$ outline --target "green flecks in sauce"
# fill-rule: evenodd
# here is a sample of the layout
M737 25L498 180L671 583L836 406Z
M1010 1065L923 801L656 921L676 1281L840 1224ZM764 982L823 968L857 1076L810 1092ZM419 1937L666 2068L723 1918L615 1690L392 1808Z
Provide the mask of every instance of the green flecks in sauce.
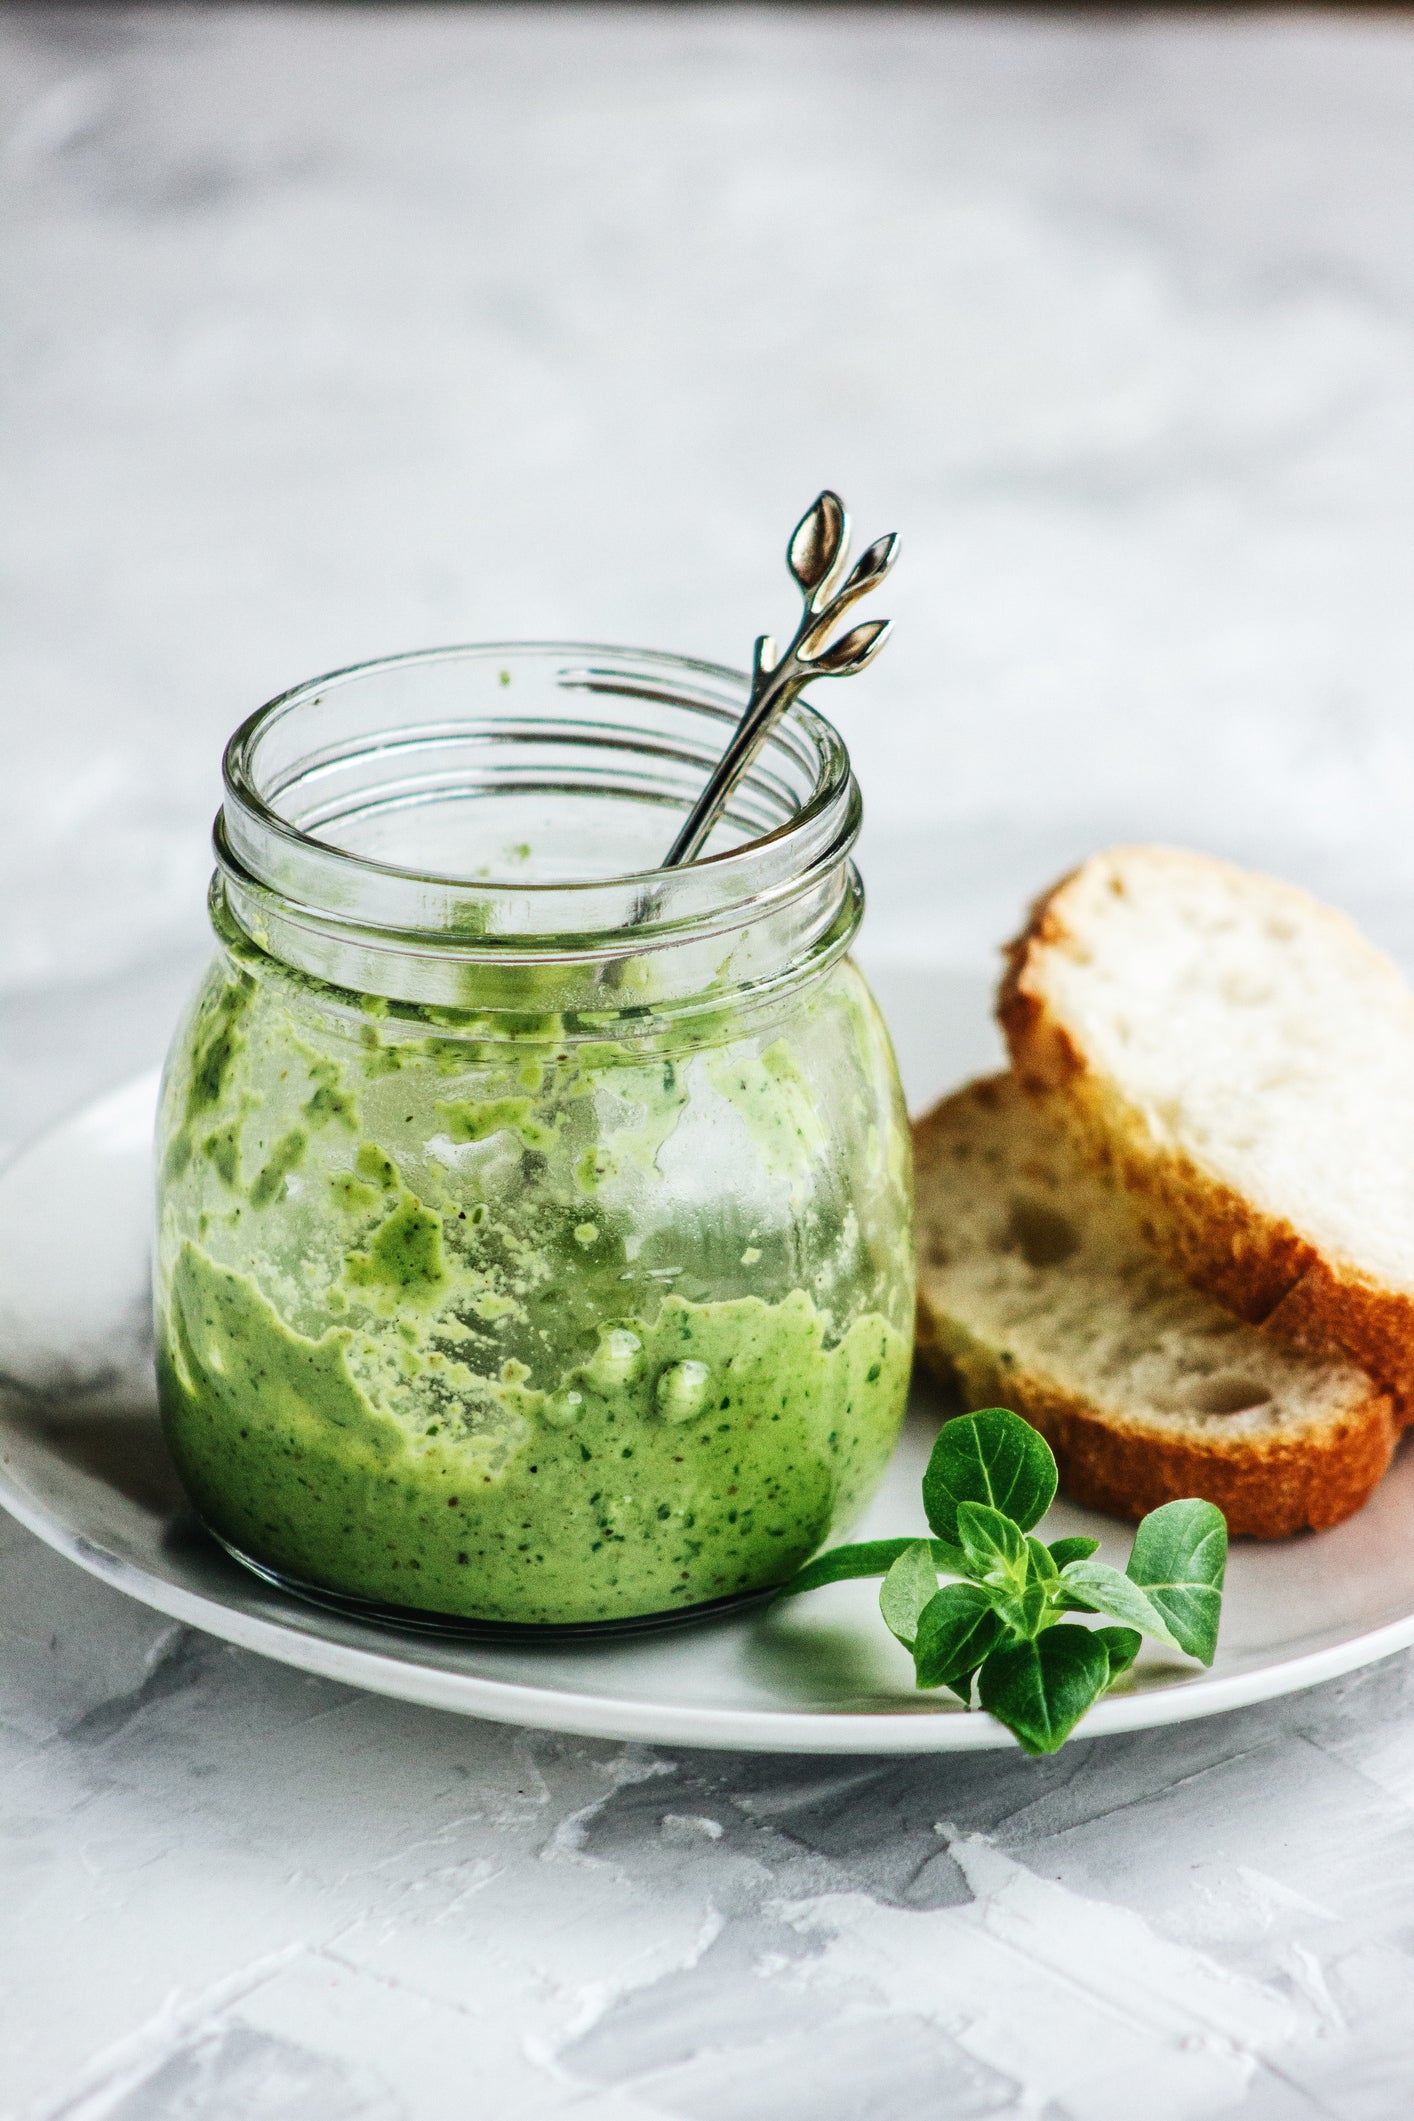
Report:
M513 1359L481 1378L429 1351L425 1327L398 1339L423 1367L399 1386L386 1353L368 1332L342 1325L308 1337L292 1330L250 1277L219 1266L190 1240L180 1248L164 1309L160 1369L164 1420L185 1479L205 1519L236 1546L309 1581L388 1601L518 1620L596 1619L699 1602L788 1576L873 1483L895 1437L910 1362L907 1339L879 1316L863 1317L832 1347L812 1302L799 1291L774 1306L750 1297L700 1306L669 1297L653 1324L638 1320L608 1326L588 1359L543 1391Z
M241 1020L254 994L254 981L239 973L210 983L201 996L187 1035L187 1071L180 1097L179 1118L172 1128L161 1163L164 1183L176 1183L190 1167L194 1148L194 1133L199 1123L218 1113L246 1042ZM214 1129L201 1145L226 1185L234 1186L239 1151L234 1135L227 1142L224 1129Z
M515 1132L528 1147L543 1148L550 1140L551 1130L534 1118L532 1097L507 1097L476 1102L450 1102L437 1105L437 1113L445 1121L449 1136L455 1144L479 1142L505 1132Z
M375 1143L365 1142L360 1147L355 1158L354 1169L358 1176L369 1184L385 1191L392 1190L400 1183L396 1165Z
M847 1103L888 1115L869 1082L863 1031L836 1032L827 1065L808 1009L792 1011L790 1037L744 1032L727 1008L663 1048L633 1033L625 1006L603 1011L603 1038L566 1037L564 1019L538 1006L540 979L509 968L493 1030L487 1015L344 999L337 1024L319 1015L312 983L231 942L168 1071L159 1304L163 1414L182 1475L212 1528L262 1562L335 1589L433 1610L518 1620L602 1619L692 1604L782 1579L864 1501L893 1445L910 1357L906 1168L891 1149L864 1158L825 1130L839 1057L860 1071ZM833 1008L854 1026L853 973L842 967Z
M216 1171L224 1186L233 1191L238 1190L240 1185L239 1126L235 1122L215 1130L204 1138L200 1150Z
M335 1124L352 1133L358 1130L357 1105L352 1095L343 1087L341 1070L336 1064L316 1058L312 1061L309 1072L314 1087L303 1107L305 1117L313 1127Z
M597 1145L584 1150L576 1165L576 1177L582 1190L592 1194L616 1176L618 1168L617 1159L604 1147Z
M380 1198L379 1193L360 1179L342 1171L330 1175L328 1183L336 1211L353 1216L374 1207Z
M186 1107L187 1122L218 1106L231 1071L245 1038L239 1021L249 1001L251 982L237 979L221 987L198 1029L192 1059Z
M283 1135L273 1145L267 1158L251 1184L249 1198L253 1207L260 1208L268 1205L282 1194L287 1177L302 1162L308 1143L308 1136L302 1128L293 1128Z
M441 1219L413 1195L405 1193L390 1216L378 1227L368 1252L350 1254L345 1271L352 1285L384 1294L423 1295L447 1280Z

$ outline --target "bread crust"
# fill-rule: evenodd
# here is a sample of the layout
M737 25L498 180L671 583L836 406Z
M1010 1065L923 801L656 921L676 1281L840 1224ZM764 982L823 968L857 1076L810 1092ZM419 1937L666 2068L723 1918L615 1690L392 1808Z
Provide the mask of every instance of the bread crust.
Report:
M1291 1223L1258 1207L1181 1153L1153 1140L1140 1112L1099 1072L1050 1008L1045 974L1048 953L1085 951L1066 904L1087 864L1065 876L1037 900L1021 933L1007 948L996 1010L1018 1080L1093 1167L1104 1171L1125 1187L1147 1239L1180 1273L1253 1324L1271 1323L1298 1346L1350 1356L1390 1392L1400 1422L1414 1422L1414 1296L1377 1284L1348 1261L1328 1258ZM1283 888L1305 913L1318 905L1293 887ZM1340 921L1367 952L1372 948L1331 909L1317 908L1326 919ZM1091 860L1122 860L1127 849Z
M946 1177L939 1192L936 1172L967 1170L966 1186L1002 1198L1029 1178L1039 1198L1064 1198L1064 1163L1033 1165L1035 1121L1017 1135L1006 1118L1020 1099L1015 1078L999 1076L968 1083L914 1123L913 1137L923 1241L920 1245L917 1347L922 1364L958 1389L969 1407L1003 1404L1020 1413L1044 1434L1056 1453L1063 1489L1074 1501L1134 1520L1170 1500L1197 1495L1218 1504L1235 1535L1266 1539L1335 1526L1361 1507L1388 1467L1399 1434L1388 1395L1341 1356L1344 1397L1329 1418L1256 1434L1215 1423L1200 1434L1139 1407L1106 1405L1033 1348L1028 1361L970 1318L965 1298L954 1301L945 1273L937 1278L930 1231L943 1238L943 1263L952 1249ZM1266 1334L1289 1344L1285 1314ZM1138 1215L1124 1215L1139 1250ZM1052 1099L1038 1107L1043 1126L1050 1122ZM1331 1359L1323 1350L1314 1360L1324 1369ZM1239 1371L1249 1357L1234 1355Z
M1004 1404L1031 1421L1055 1451L1063 1491L1076 1503L1134 1521L1168 1501L1198 1495L1220 1507L1232 1535L1277 1540L1306 1529L1325 1530L1349 1518L1365 1503L1389 1465L1398 1435L1388 1399L1376 1392L1319 1436L1246 1447L1241 1455L1228 1456L1136 1423L1121 1430L1052 1380L999 1357L937 1316L920 1290L917 1352L927 1368L959 1389L969 1409Z

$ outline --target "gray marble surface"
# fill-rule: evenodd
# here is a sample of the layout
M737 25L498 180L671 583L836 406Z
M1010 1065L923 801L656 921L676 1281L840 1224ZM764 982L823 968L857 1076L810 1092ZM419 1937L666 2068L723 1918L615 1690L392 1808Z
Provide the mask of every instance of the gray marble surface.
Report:
M261 698L314 670L433 639L555 634L639 640L732 660L778 611L780 530L828 477L867 528L906 533L890 656L840 711L868 797L869 956L896 982L914 965L984 966L1031 889L1107 838L1168 836L1277 866L1345 904L1414 968L1414 23L1397 16L1116 17L809 11L9 8L0 17L0 718L0 1143L155 1057L203 951L201 902L220 739ZM1414 1664L1404 1658L1285 1704L1061 1754L886 1764L662 1753L487 1727L348 1693L187 1633L91 1583L9 1524L0 1529L0 2106L5 2121L440 2121L463 2115L690 2121L1107 2121L1401 2115L1414 2077Z

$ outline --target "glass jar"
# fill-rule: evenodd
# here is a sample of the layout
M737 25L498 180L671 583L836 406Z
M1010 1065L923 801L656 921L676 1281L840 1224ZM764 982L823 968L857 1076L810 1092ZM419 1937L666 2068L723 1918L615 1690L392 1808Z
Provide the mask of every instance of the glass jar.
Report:
M392 657L298 687L250 717L228 745L210 905L219 950L169 1057L160 1110L156 1315L164 1431L201 1520L239 1560L291 1589L389 1618L538 1626L622 1623L709 1607L779 1583L868 1500L898 1435L911 1359L913 1296L909 1137L888 1036L848 950L863 908L852 852L861 806L842 740L804 703L783 718L698 864L655 869L742 709L744 678L666 655L569 645L491 646Z

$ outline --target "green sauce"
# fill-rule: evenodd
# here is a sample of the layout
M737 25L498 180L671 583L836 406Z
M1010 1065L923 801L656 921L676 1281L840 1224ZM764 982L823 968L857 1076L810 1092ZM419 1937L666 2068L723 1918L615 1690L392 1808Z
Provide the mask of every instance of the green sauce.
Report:
M230 1546L277 1573L357 1597L449 1615L537 1623L607 1620L695 1605L781 1581L864 1505L897 1438L910 1366L912 1299L907 1140L887 1043L859 974L844 960L805 992L752 1017L728 1010L658 1039L609 1014L593 1037L532 1010L488 1024L351 997L281 967L244 944L218 963L175 1050L164 1089L157 1287L159 1378L165 1430L199 1514Z
M369 1337L334 1327L315 1340L290 1330L248 1276L221 1268L190 1242L176 1264L161 1369L167 1430L195 1503L209 1524L239 1549L307 1581L388 1602L515 1621L588 1621L690 1605L786 1578L870 1492L892 1442L911 1355L906 1339L879 1316L861 1318L828 1350L819 1313L802 1293L771 1306L751 1297L707 1305L667 1298L653 1324L627 1320L606 1333L597 1357L569 1371L553 1392L531 1390L513 1378L479 1382L458 1417L419 1433L377 1406L380 1353ZM407 1343L411 1358L428 1354L421 1339Z

